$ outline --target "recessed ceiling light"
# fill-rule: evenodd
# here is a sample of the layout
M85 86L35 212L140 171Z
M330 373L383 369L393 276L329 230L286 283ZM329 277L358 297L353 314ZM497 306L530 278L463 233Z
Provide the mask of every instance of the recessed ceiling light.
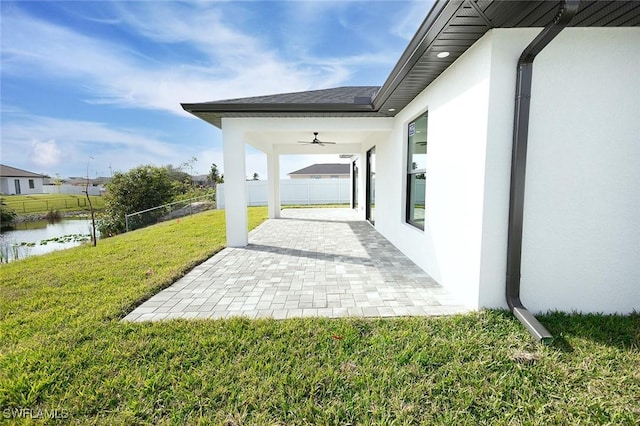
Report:
M446 51L442 51L444 52L439 52L436 56L439 58L445 58L449 56L450 54L450 52Z
M389 112L393 112L397 109L393 108L389 108L388 110Z

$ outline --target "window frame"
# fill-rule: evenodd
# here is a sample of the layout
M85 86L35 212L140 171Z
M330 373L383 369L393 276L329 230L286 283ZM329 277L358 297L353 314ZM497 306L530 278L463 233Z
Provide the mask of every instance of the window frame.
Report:
M413 184L413 180L420 177L426 181L426 176L427 172L426 165L426 158L428 143L428 110L426 110L407 123L406 144L406 165L405 172L406 176L405 207L405 222L410 225L420 230L424 230L426 217L426 193L425 198L424 216L421 220L416 220L415 213L416 208L415 197L415 189ZM425 146L424 150L425 160L422 168L414 166L414 157L415 151L413 146L414 142L411 138L415 136L415 127L417 122L422 119L426 121L424 130L426 134Z

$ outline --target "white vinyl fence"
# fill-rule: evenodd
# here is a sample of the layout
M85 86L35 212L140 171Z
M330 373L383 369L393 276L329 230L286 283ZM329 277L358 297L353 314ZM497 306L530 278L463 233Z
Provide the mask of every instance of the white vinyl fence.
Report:
M280 196L282 205L307 205L330 204L346 204L350 203L350 179L289 179L280 181ZM268 181L247 181L247 204L250 206L262 206L268 204ZM217 185L217 202L218 208L223 209L225 206L225 197L224 184Z
M76 185L63 184L61 185L43 185L43 192L47 194L74 194L76 195L85 194L85 187ZM105 190L103 186L89 186L88 189L89 195L93 195L97 196L101 195Z

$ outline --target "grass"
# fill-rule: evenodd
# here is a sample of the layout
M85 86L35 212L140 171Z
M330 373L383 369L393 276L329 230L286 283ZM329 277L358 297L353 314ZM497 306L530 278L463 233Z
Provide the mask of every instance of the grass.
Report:
M85 195L59 194L33 194L31 195L11 195L2 197L5 204L19 214L43 214L53 210L64 212L67 211L89 211L89 205ZM104 207L104 199L100 196L90 196L94 209L100 209Z
M312 204L313 205L307 204L295 204L289 205L285 204L281 205L282 209L287 209L310 208L346 208L351 206L347 203L345 204L316 204L318 205Z
M97 248L81 247L0 266L0 409L5 417L53 413L78 423L105 424L299 424L306 425L325 424L640 424L640 315L618 316L549 314L539 319L558 337L552 346L537 346L511 314L496 310L442 318L248 320L244 319L123 323L118 321L135 306L224 246L224 223L221 211L211 211L100 241ZM266 218L266 208L250 208L251 228Z

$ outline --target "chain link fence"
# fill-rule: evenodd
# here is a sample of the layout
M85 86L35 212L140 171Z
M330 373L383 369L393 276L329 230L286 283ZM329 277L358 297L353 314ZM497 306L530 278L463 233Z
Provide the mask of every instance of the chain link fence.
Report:
M47 198L47 196L35 196L31 199L15 199L22 196L10 196L3 198L5 204L11 208L17 213L25 214L42 212L46 212L52 210L89 210L89 203L85 196L70 196L66 198ZM94 208L103 206L104 202L101 196L91 196L92 203Z
M187 216L207 210L216 209L215 200L215 193L203 196L171 203L145 210L129 214L125 216L126 228L126 232L141 228L161 222Z

